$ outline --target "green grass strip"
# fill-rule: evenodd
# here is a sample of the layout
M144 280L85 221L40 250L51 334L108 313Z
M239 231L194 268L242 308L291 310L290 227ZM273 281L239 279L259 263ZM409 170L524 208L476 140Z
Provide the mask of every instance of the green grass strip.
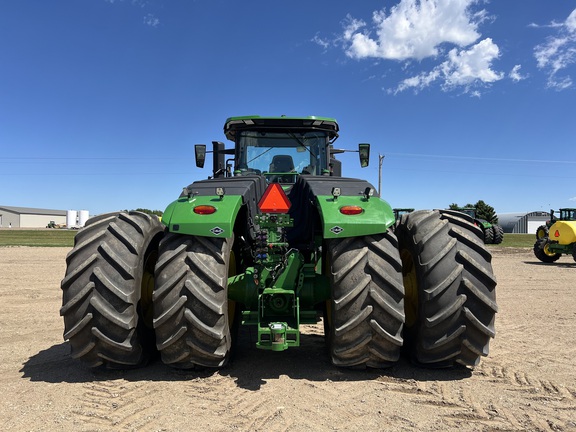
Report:
M5 246L23 246L46 247L72 247L74 238L78 230L56 229L39 229L35 230L17 229L0 229L0 247Z

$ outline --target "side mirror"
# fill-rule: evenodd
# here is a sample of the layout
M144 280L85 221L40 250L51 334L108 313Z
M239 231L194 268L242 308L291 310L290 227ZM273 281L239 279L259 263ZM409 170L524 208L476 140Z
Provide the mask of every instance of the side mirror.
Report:
M195 156L196 166L203 169L204 165L206 156L206 145L204 144L196 144L194 147L195 152Z
M360 164L362 168L367 167L369 164L370 152L370 144L368 143L362 143L358 145L359 152Z

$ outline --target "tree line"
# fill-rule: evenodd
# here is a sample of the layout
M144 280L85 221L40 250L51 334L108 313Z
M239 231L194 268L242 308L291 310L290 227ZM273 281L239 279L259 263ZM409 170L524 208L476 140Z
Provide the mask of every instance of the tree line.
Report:
M498 218L494 208L486 203L482 200L480 200L475 204L467 204L463 207L455 203L450 204L449 209L454 210L470 209L470 208L475 210L476 218L479 219L483 219L492 224L498 224Z

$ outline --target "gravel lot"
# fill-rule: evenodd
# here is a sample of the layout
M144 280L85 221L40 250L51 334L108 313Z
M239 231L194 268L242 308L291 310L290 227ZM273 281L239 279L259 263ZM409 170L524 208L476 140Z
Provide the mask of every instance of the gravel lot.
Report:
M0 247L0 296L2 307L0 318L0 413L5 431L73 431L364 431L440 431L457 429L461 431L576 431L576 264L571 257L563 257L554 264L541 264L528 249L493 248L493 266L498 280L497 295L499 307L496 324L497 334L488 357L475 369L437 370L419 369L403 359L389 371L348 371L331 366L325 353L322 327L306 326L302 347L281 353L257 350L251 343L242 343L234 364L220 371L178 372L157 361L142 369L130 371L91 370L69 357L69 347L62 341L63 322L59 314L61 302L60 281L64 274L67 248Z

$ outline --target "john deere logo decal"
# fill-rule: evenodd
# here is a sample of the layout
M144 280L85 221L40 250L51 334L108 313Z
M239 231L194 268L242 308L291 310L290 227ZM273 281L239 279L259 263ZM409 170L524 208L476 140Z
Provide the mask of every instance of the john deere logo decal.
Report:
M219 235L223 233L225 231L221 228L219 227L215 227L210 230L214 235Z
M344 229L338 226L335 226L330 229L331 232L337 235L344 231Z

